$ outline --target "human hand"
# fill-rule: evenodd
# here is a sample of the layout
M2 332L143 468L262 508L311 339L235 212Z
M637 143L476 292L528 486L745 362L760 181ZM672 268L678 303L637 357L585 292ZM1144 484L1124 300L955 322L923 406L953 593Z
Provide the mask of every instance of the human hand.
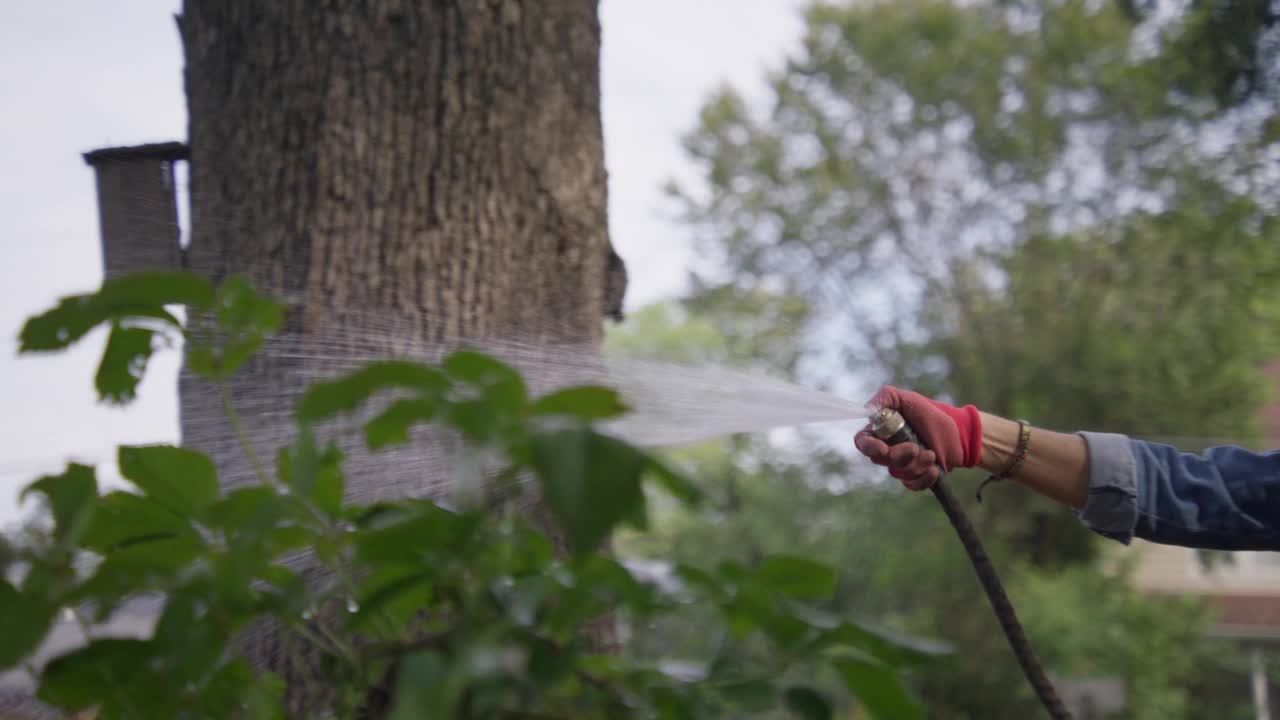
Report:
M874 407L893 409L899 411L927 447L907 442L889 446L872 433L869 425L855 435L855 446L874 463L888 468L890 475L898 479L909 489L917 491L927 489L937 481L943 472L958 467L974 467L981 461L982 441L981 420L977 409L971 405L960 408L935 401L920 394L885 385L868 404Z

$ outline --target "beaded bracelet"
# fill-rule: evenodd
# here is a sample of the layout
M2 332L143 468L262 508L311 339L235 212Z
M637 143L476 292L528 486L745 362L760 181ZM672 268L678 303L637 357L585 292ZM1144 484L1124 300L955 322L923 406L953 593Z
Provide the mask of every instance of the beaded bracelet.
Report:
M992 474L982 481L977 489L976 498L980 504L982 500L981 494L984 487L989 483L1009 479L1025 460L1029 447L1031 428L1029 423L1024 420L1017 420L1019 427L1019 437L1013 455L1007 465L998 475Z

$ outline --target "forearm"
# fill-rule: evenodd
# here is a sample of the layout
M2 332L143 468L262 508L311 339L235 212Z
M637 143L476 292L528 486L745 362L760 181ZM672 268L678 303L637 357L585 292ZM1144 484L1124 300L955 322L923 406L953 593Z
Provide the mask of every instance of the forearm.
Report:
M1077 435L1032 428L1028 451L1024 460L1011 479L1049 498L1078 510L1084 507L1088 498L1089 484L1089 452L1085 440ZM1016 447L1019 434L1018 423L982 411L982 450L980 468L997 475L1007 467Z
M1154 542L1223 549L1280 549L1280 451L1258 453L1232 446L1211 448L1202 454L1187 453L1166 445L1127 439L1123 436L1092 433L1067 434L1032 428L1027 455L1011 479L1049 498L1076 509L1085 525L1107 537L1127 543L1134 535ZM983 448L979 467L996 475L1005 469L1012 457L1020 434L1017 422L981 412Z

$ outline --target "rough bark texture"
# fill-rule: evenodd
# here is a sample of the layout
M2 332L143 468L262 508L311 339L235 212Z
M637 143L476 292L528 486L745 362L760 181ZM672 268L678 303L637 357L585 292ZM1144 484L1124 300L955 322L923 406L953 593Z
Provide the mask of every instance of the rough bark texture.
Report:
M422 342L518 337L524 341L597 345L605 316L619 312L626 274L608 242L599 81L600 31L595 0L368 0L364 2L316 2L312 0L186 0L179 22L186 50L190 125L192 229L187 262L215 279L241 273L295 304L288 321L297 357L268 356L258 361L232 385L251 438L269 460L288 431L289 390L316 375L318 355L387 353ZM186 374L181 378L183 442L213 455L227 485L242 484L252 477L209 387ZM435 444L364 477L348 475L348 494L366 500L424 493L448 481L448 442L436 437ZM299 695L314 657L282 651L290 640L262 631L246 646L252 658L282 673L290 683L290 711L309 712L324 698ZM396 333L369 332L371 321Z
M242 271L305 302L304 324L340 321L347 311L382 312L418 322L426 338L483 337L514 331L561 340L597 340L606 311L605 270L609 255L598 64L600 35L595 0L467 0L338 2L226 0L187 0L181 22L186 49L192 162L192 264L218 275Z

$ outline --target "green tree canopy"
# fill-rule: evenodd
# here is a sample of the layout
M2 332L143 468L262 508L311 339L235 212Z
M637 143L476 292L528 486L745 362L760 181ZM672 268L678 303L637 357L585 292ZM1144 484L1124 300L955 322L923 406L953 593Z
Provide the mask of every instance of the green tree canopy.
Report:
M1256 366L1276 354L1280 316L1280 177L1273 171L1280 156L1274 99L1267 92L1236 92L1264 53L1261 39L1274 18L1250 15L1237 3L1197 3L1173 15L1142 2L875 0L810 5L803 43L770 78L769 106L755 109L729 87L711 96L685 146L704 171L701 184L671 189L698 243L723 270L716 280L746 292L772 292L805 303L807 325L794 331L795 369L808 379L869 391L885 379L1055 429L1110 430L1171 441L1190 449L1215 442L1256 440L1255 412L1268 397ZM965 668L921 676L917 685L938 717L1027 717L1029 696L937 509L882 484L844 488L837 502L820 480L828 460L769 464L767 449L751 446L724 461L727 497L760 497L762 519L728 514L723 527L681 530L690 548L722 547L742 553L765 534L758 522L778 529L774 542L826 549L849 575L851 606L952 641L966 657ZM1181 645L1194 654L1205 618L1195 606L1170 609L1166 626L1120 575L1104 572L1097 540L1066 511L1016 489L995 487L975 514L995 557L1013 585L1014 602L1047 603L1027 616L1033 639L1049 666L1066 673L1114 673L1127 680L1133 717L1188 717L1196 681L1180 659L1145 675L1130 650L1162 658ZM748 345L748 325L714 319L721 310L699 286L695 318ZM796 528L782 507L815 522ZM1093 609L1079 606L1097 592L1109 598ZM1249 36L1223 34L1224 24L1248 28Z

